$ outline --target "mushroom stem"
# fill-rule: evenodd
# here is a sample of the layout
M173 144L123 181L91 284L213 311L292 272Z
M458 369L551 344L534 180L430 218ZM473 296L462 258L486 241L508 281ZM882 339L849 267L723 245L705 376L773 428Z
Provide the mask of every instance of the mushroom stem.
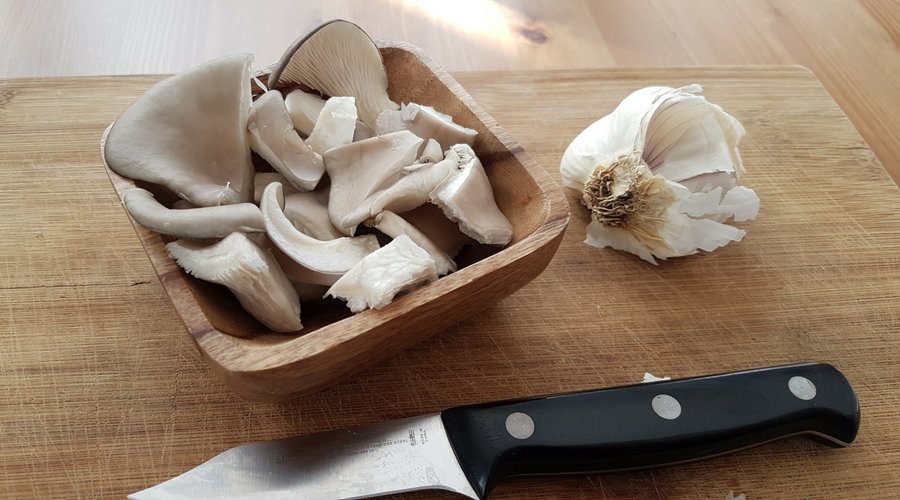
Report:
M234 232L265 232L265 224L259 208L251 203L245 203L208 207L177 209L170 209L159 203L149 191L139 188L133 188L124 193L123 200L127 211L135 221L147 228L157 232L183 238L203 239L208 238L223 238Z

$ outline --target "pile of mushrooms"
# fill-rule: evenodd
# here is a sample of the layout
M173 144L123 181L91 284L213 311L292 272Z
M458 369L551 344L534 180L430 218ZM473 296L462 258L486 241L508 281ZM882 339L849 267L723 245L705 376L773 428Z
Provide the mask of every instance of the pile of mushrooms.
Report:
M396 104L388 97L386 72L378 48L361 28L340 19L323 25L290 47L269 75L268 88L258 80L259 96L251 94L250 54L221 57L159 82L132 104L108 129L104 145L104 161L118 174L168 189L180 199L169 207L162 204L149 191L134 187L122 197L130 217L145 227L174 238L167 246L169 253L188 274L229 288L248 312L274 332L300 331L300 302L332 297L343 299L353 313L385 306L397 295L457 270L454 259L466 244L506 245L512 238L512 227L497 205L488 178L472 147L477 132L454 123L451 117L421 103Z

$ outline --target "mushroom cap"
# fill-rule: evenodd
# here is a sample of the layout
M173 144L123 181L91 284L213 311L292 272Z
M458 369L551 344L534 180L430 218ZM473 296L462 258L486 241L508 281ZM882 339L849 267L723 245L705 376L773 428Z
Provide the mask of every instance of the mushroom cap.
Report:
M301 84L316 90L328 96L351 96L356 97L360 120L374 131L376 118L381 111L388 109L397 109L398 105L389 99L387 92L388 80L380 52L370 37L359 26L344 20L333 20L322 25L292 44L277 63L269 77L269 89L292 84Z
M235 232L213 245L206 245L179 240L165 245L170 254L185 271L199 279L226 286L232 291L246 311L267 327L279 332L290 332L302 329L300 318L300 301L296 291L279 266L272 255L242 233Z
M281 93L275 89L266 92L253 103L248 120L249 140L251 149L256 152L278 172L282 174L293 187L302 192L314 189L324 173L324 166L320 155L314 152L300 137L295 130Z
M203 239L210 238L223 238L234 232L265 232L265 224L259 208L251 203L241 203L221 206L175 209L169 209L157 201L152 193L140 188L134 188L124 192L123 201L127 211L136 222L151 230L181 238Z
M449 149L452 145L461 144L473 145L478 131L454 123L453 118L430 107L414 103L408 103L401 106L400 110L386 110L377 115L375 133L380 135L401 130L409 130L426 140L434 140L439 144L442 151Z
M104 158L110 168L123 176L164 186L197 206L211 206L251 201L253 169L248 142L247 123L251 98L248 69L253 57L248 54L237 54L216 59L158 82L127 108L111 127L104 146Z

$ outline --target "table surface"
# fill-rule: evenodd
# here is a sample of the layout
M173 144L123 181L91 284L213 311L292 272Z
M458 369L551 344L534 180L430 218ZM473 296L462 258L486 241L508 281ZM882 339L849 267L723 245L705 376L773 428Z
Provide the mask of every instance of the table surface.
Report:
M450 71L517 70L738 65L805 65L815 73L896 181L900 179L900 113L884 111L900 109L900 96L896 83L900 77L900 3L896 0L539 0L269 0L262 9L257 3L238 0L201 1L165 0L81 0L75 3L46 0L0 0L0 77L174 73L225 53L253 52L261 64L275 61L289 43L325 19L344 18L358 23L374 37L409 41L425 50Z
M729 490L756 498L891 498L900 486L900 421L895 410L900 401L900 194L881 164L898 178L900 116L879 111L900 105L892 86L900 72L897 3L869 1L513 2L407 2L273 2L271 10L293 14L272 16L247 3L138 2L0 2L0 43L0 78L177 71L224 52L251 51L261 63L274 60L288 41L324 18L345 17L363 23L375 37L409 39L457 74L461 83L553 176L568 140L632 89L648 84L707 83L707 94L741 119L749 131L742 150L749 171L745 181L760 193L764 208L745 241L716 253L651 267L631 257L581 246L587 216L576 211L557 258L539 279L492 309L340 385L292 403L255 405L234 397L200 359L161 288L98 161L96 140L103 127L157 77L0 81L0 205L7 216L0 224L0 306L8 312L0 333L0 467L0 497L121 497L125 493L182 472L230 445L401 417L476 401L631 383L648 370L675 377L805 360L833 361L859 391L864 416L859 438L849 449L832 450L798 438L710 461L673 468L599 476L517 480L496 490L498 498L722 498ZM800 68L620 70L613 67L793 63L808 65L825 86ZM541 124L557 110L565 110L550 135ZM402 498L452 498L442 493L421 493ZM572 69L565 72L522 72L528 69Z

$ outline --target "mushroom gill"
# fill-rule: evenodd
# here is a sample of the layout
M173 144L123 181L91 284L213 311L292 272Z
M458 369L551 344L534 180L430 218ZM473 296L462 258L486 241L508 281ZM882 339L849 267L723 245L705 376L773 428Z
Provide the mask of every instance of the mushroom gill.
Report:
M342 20L336 20L325 24L292 44L274 67L268 81L270 89L292 84L303 84L328 96L352 96L356 98L360 120L374 131L376 118L381 111L398 109L398 105L389 99L387 92L388 80L379 49L367 34L355 24Z
M184 270L196 278L225 286L230 289L246 311L267 327L278 332L292 332L302 329L300 318L300 302L296 291L271 254L252 241L244 233L235 232L215 244L209 245L179 240L166 244L168 252Z

